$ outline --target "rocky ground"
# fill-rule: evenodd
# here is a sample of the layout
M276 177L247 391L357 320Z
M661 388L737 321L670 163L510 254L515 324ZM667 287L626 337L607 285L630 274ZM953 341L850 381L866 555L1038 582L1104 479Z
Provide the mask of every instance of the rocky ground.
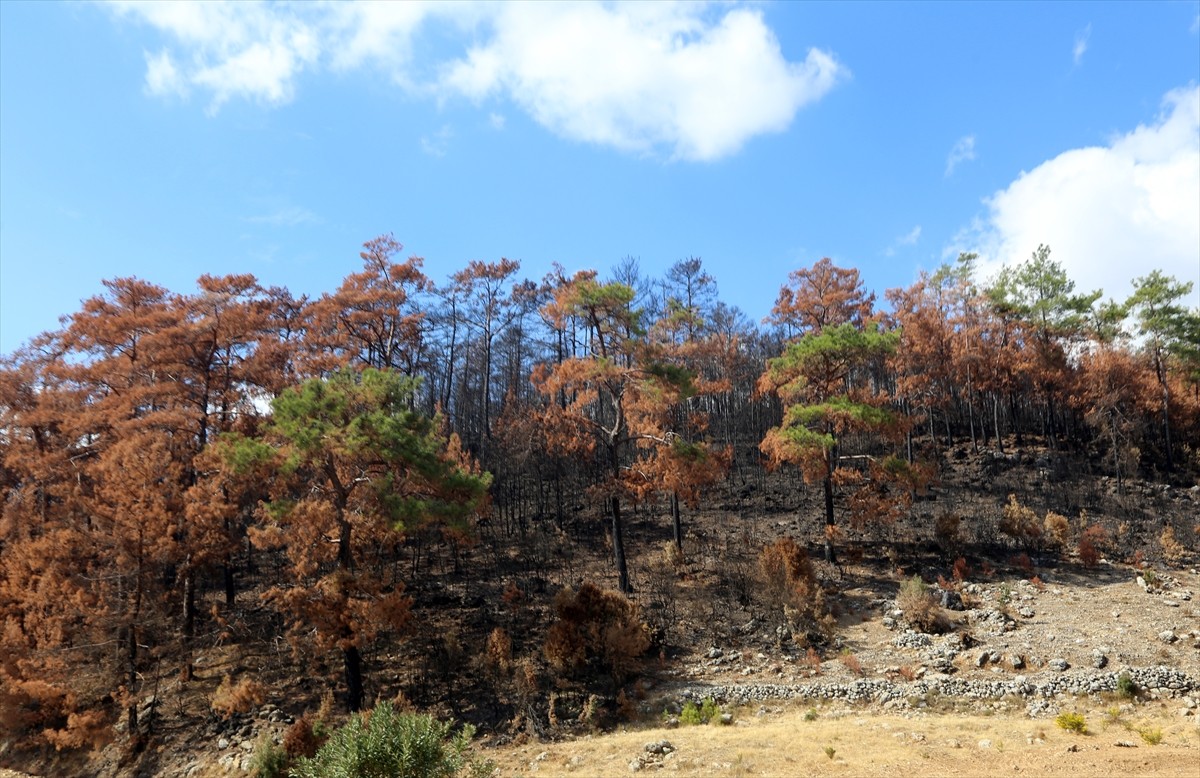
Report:
M1173 700L1179 716L1195 716L1200 705L1200 623L1193 598L1200 578L1195 570L1151 573L1152 582L1134 568L1104 563L1094 570L1064 572L1048 581L1000 576L986 583L966 583L947 611L953 629L943 634L927 634L910 629L893 599L875 597L871 591L846 591L852 604L843 615L837 637L841 653L816 665L794 644L779 641L766 624L748 623L739 639L693 653L660 691L680 701L708 697L738 705L756 700L809 699L878 704L885 710L924 707L930 695L979 701L1008 710L1020 702L1031 717L1053 716L1076 695L1116 691L1119 676L1126 672L1148 700Z
M1036 581L1011 575L962 586L960 599L948 598L951 631L931 635L912 630L893 599L875 596L874 589L849 590L837 637L843 652L818 664L766 623L749 622L724 644L696 648L652 690L642 706L644 723L611 735L491 750L503 775L624 775L661 771L710 776L828 774L883 777L914 770L933 776L989 777L1004 773L1042 776L1119 775L1195 776L1200 757L1200 625L1193 599L1200 577L1195 570L1149 573L1105 562L1093 569L1064 571ZM682 706L714 699L722 712L708 727L689 727L679 721ZM1077 712L1088 722L1088 734L1066 732L1055 724L1056 715ZM1116 693L1124 674L1138 691L1133 698Z

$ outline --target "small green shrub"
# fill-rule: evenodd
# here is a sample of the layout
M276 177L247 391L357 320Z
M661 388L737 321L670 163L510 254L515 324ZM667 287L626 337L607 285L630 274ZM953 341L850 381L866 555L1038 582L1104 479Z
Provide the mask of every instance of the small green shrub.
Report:
M1118 677L1116 687L1117 694L1121 697L1126 699L1130 699L1136 696L1138 689L1137 685L1132 679L1128 672L1122 672Z
M289 758L285 749L275 744L272 739L264 735L260 740L250 763L250 774L255 778L285 778L288 774Z
M810 708L804 715L804 719L806 722L810 722L814 721L818 718L818 714L815 708Z
M698 706L693 702L689 701L685 703L679 716L680 725L699 725L717 720L721 712L719 707L713 699L707 698Z
M1163 738L1162 730L1157 728L1144 728L1144 729L1139 730L1140 737L1149 745L1157 745L1161 743Z
M344 726L335 731L312 759L299 758L289 774L294 778L455 778L459 776L485 776L492 772L493 766L470 754L470 741L475 729L468 724L456 733L452 733L452 725L427 715L397 713L390 702L382 702L370 714L357 714Z
M829 759L832 760L836 754L836 750L832 746L828 746L824 748L824 752Z
M1082 714L1072 712L1068 713L1065 712L1058 715L1055 720L1057 725L1062 729L1079 734L1087 734L1087 730L1085 718Z
M698 725L703 723L700 710L693 702L689 701L684 704L679 717L680 725L691 726Z

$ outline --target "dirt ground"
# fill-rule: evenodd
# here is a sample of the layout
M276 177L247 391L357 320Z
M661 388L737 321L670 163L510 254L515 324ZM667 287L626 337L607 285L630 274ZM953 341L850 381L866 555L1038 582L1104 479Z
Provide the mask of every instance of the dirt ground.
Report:
M698 776L883 776L909 775L990 778L1003 775L1051 776L1174 776L1194 778L1200 769L1200 731L1194 718L1184 720L1159 707L1142 708L1118 721L1105 722L1103 712L1094 707L1082 708L1091 730L1085 736L1066 732L1049 721L1002 715L927 714L909 718L845 709L812 708L815 714L795 706L761 716L750 710L736 711L733 725L703 725L673 729L655 728L637 729L551 744L534 744L486 751L504 776L622 776L659 772ZM1162 729L1162 741L1152 746L1139 736L1138 728ZM666 755L649 754L646 746L667 740L672 750Z

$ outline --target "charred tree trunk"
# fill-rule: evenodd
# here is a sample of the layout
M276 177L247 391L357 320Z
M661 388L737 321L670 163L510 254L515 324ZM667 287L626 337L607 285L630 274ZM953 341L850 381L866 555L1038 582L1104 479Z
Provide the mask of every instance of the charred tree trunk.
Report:
M196 609L196 573L189 563L184 579L183 628L183 635L184 651L182 673L183 682L190 682L193 678L194 669L192 659L192 647L195 631Z
M832 564L837 564L834 546L834 531L835 527L834 508L834 498L832 478L832 465L827 470L823 483L825 515L826 526L824 542L824 552L826 561Z
M363 689L362 660L361 655L357 647L349 646L343 650L347 691L347 706L350 713L361 711L364 695Z
M618 586L620 592L627 595L631 593L624 547L623 542L623 527L620 509L620 498L614 495L611 499L612 538L614 553L614 558L618 574Z
M682 550L682 531L680 510L678 493L673 491L670 497L670 507L672 519L673 531L673 539L677 549Z
M139 723L138 719L137 676L138 648L136 627L131 623L127 630L127 678L129 701L127 708L127 733L132 737L137 734Z

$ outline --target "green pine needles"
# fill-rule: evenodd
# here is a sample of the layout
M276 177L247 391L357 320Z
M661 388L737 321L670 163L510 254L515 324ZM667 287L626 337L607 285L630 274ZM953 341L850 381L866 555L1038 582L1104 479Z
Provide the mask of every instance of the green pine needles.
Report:
M458 778L465 777L480 778L492 774L493 766L471 753L470 741L475 729L467 724L455 734L452 725L429 716L397 712L390 702L382 702L370 714L357 714L344 726L338 729L312 759L300 758L290 771L292 778Z

